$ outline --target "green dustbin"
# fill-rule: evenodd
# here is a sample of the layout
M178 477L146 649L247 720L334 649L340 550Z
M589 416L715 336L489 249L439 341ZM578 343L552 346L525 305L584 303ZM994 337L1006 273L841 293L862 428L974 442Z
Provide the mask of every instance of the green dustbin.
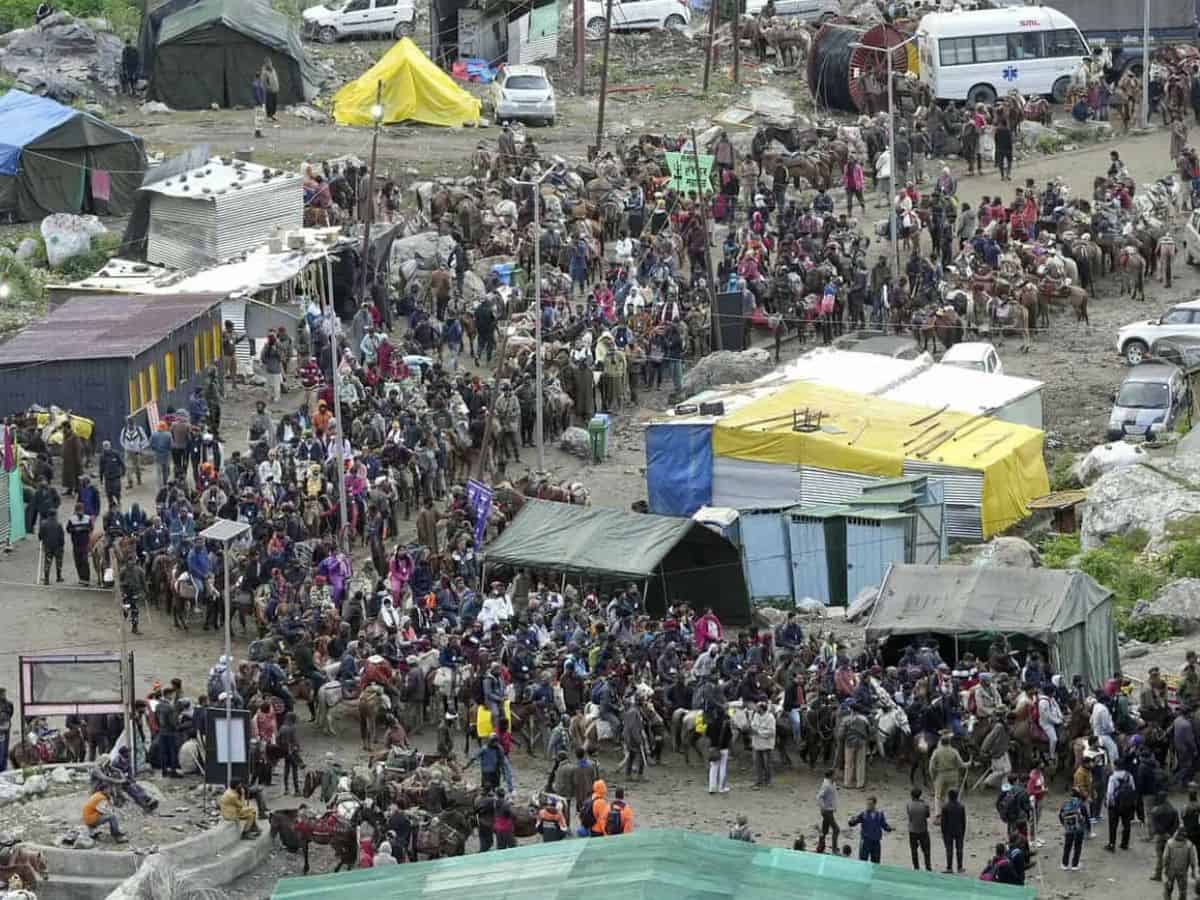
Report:
M602 420L593 418L589 423L589 432L593 461L597 463L601 462L606 458L607 450L607 424Z

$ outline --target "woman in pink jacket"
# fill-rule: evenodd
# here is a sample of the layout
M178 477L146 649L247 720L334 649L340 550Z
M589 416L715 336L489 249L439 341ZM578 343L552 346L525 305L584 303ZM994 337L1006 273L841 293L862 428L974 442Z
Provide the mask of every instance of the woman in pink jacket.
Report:
M862 167L856 159L852 157L846 163L844 173L844 185L847 196L847 215L851 216L853 212L853 202L856 197L864 214L865 214L865 202L864 198L865 178Z
M704 612L696 621L693 628L693 642L698 653L703 652L705 647L708 643L723 640L723 629L720 622L710 608L705 608Z

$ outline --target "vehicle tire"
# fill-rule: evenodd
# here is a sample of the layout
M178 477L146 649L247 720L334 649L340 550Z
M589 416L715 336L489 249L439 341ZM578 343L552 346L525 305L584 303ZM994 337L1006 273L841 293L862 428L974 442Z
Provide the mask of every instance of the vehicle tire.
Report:
M338 38L338 34L337 29L332 26L324 26L319 30L318 37L321 42L327 44L333 44L337 42Z
M1186 261L1188 265L1195 265L1195 260L1192 253L1189 249L1186 253Z
M687 24L685 20L681 15L675 14L670 14L664 21L664 28L668 30L677 31L683 30Z
M392 35L394 39L399 40L404 37L411 37L414 32L414 27L412 22L399 22L393 30Z
M972 107L979 103L989 106L995 102L997 98L996 90L987 84L979 84L972 87L967 95L967 104Z
M826 12L819 17L818 24L823 26L832 22L838 17L834 13Z
M604 17L595 17L587 22L585 26L585 38L592 40L598 40L603 38L606 28L606 23Z
M1143 341L1139 339L1133 339L1127 342L1123 350L1123 354L1128 365L1135 366L1143 362L1148 354L1149 349L1147 344Z
M1067 99L1067 95L1071 81L1070 77L1064 76L1055 81L1052 87L1051 94L1051 98L1055 104L1061 105L1065 103Z
M545 120L545 127L554 127L556 123L556 117L550 117Z

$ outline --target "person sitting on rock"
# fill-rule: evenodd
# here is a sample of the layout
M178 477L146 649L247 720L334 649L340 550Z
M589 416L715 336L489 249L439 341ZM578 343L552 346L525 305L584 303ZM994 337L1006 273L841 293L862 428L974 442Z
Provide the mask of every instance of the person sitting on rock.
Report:
M82 822L91 831L91 835L94 839L98 830L104 825L108 825L111 836L116 843L124 843L128 841L128 837L120 829L119 823L111 804L111 800L108 787L93 792L83 806L82 811Z
M234 780L222 795L219 802L219 808L222 819L238 823L243 838L250 839L258 836L260 832L257 826L257 812L254 805L250 803L244 787L241 782Z

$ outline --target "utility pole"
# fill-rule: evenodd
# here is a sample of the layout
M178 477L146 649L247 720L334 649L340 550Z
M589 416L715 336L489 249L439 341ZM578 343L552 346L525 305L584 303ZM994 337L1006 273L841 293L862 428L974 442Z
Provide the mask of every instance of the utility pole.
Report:
M898 222L896 206L896 186L895 175L897 166L895 152L894 96L893 81L893 64L892 49L888 47L883 50L886 56L887 66L888 127L889 169L889 213L891 238L895 265L895 276L898 280L901 271L900 264L900 248L898 234Z
M708 201L705 189L708 185L703 181L699 158L697 137L694 127L691 132L694 162L697 179L701 220L705 238L705 251L706 287L712 320L715 324L714 346L716 350L724 349L719 319L716 308L716 294L712 267L711 248L711 232L708 214Z
M508 335L507 324L501 334L501 338L497 350L498 359L494 379L495 388L488 406L484 429L476 471L476 479L482 483L484 479L485 464L491 440L494 418L496 396L499 392L500 374L505 363Z
M605 110L608 80L609 55L611 35L612 0L606 0L605 28L603 40L602 63L597 128L593 159L599 156L601 146L603 142Z
M131 774L137 775L137 758L132 721L133 687L129 659L126 617L120 586L120 575L119 558L115 549L111 549L109 557L113 572L113 587L119 616L118 621L120 632L120 662L122 675L124 718L124 732L126 744L130 752ZM103 581L103 572L99 572L100 578Z
M1142 81L1141 128L1148 128L1150 111L1149 106L1150 60L1150 30L1151 0L1144 0L1143 44L1142 53Z
M736 85L740 84L740 28L741 0L733 0L732 30L733 46L733 80Z
M541 180L537 179L533 185L534 261L535 341L535 420L538 473L545 472L543 405L543 313L541 299L541 263L540 250L541 236L540 207L542 199L541 190Z
M338 545L345 553L350 554L348 522L348 510L345 486L344 436L342 415L341 417L338 335L340 324L333 298L332 262L326 255L325 263L328 292L328 305L325 310L331 321L331 332L330 336L332 365L333 409L337 432L336 438L337 442L336 450L339 506L339 532Z
M574 31L575 49L575 63L579 94L584 95L586 88L585 55L585 13L584 0L573 0Z
M370 111L374 124L368 183L368 198L361 255L362 272L360 276L359 303L364 302L367 295L367 280L369 245L374 216L377 143L383 112L381 103L382 79L377 84L376 100Z
M713 59L716 27L719 14L719 0L710 0L706 55L705 59L703 79L703 93L707 94L709 87L711 70Z

